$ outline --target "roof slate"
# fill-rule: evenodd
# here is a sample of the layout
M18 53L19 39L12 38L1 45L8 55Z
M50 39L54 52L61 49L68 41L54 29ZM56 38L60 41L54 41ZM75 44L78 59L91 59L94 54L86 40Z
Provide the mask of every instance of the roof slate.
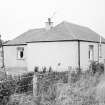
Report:
M49 41L64 41L77 40L90 41L95 42L99 42L99 34L98 34L90 29L89 28L74 24L73 24L65 21L57 25L51 29L49 30L44 29L46 28L34 29L30 30L22 34L14 39L9 41L6 43L4 44L7 45L14 45L27 44L29 42L37 42L46 41L44 42ZM105 40L102 36L102 42L105 42Z

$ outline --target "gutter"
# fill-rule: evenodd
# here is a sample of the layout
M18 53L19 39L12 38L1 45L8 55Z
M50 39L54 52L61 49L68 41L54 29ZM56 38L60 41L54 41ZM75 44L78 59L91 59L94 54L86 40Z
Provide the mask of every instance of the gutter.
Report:
M26 45L28 44L3 44L3 46L21 46Z

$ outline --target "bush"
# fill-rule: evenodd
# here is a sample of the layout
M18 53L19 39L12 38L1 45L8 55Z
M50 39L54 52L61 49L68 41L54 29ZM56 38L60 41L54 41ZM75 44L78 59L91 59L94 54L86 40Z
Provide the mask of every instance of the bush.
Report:
M18 80L17 84L17 88L16 92L18 93L22 93L30 91L32 91L33 85L32 86L32 81L34 73L35 72L30 72L26 73L22 75L21 76L20 80Z
M95 74L97 72L100 74L104 72L104 64L102 63L96 62L92 62L90 65L90 70L92 70L92 73Z
M3 81L5 82L0 83L0 105L6 105L8 103L10 96L16 92L21 94L21 93L25 92L32 91L32 81L34 73L32 72L28 72L30 73L26 73L21 76L21 80L19 75L18 77L17 75L14 79L11 75L8 75L7 80Z
M8 103L9 99L9 98L11 95L12 94L13 94L15 90L16 84L14 80L8 80L10 81L6 81L2 83L0 83L0 105L6 105Z

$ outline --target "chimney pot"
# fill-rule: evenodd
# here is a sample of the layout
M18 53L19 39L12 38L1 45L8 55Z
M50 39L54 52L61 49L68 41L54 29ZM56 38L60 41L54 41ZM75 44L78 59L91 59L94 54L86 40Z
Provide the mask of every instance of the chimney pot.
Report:
M52 23L51 18L48 18L48 21L44 23L46 23L46 30L50 30L53 26L53 21Z

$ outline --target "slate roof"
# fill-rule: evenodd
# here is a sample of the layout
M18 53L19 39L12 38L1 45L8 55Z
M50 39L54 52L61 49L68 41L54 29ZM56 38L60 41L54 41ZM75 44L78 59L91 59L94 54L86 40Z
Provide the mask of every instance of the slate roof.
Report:
M28 42L39 42L44 41L42 42L46 41L44 42L49 41L49 42L52 41L63 41L78 40L86 41L99 42L99 34L98 34L87 27L82 26L74 24L73 24L65 21L57 25L51 29L49 30L44 29L46 28L34 29L30 30L22 34L14 39L9 41L6 43L4 44L7 45L11 45L26 44ZM102 36L102 42L105 42L105 40Z

